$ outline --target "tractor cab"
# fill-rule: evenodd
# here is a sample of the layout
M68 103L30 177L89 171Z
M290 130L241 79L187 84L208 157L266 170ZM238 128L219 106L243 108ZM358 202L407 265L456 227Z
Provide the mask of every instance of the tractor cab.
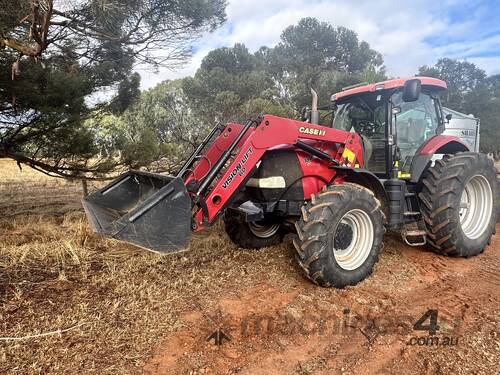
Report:
M407 178L411 176L412 162L422 146L432 138L443 131L445 121L438 95L447 88L446 83L437 79L425 77L417 77L405 79L395 79L373 84L361 84L347 87L332 96L332 101L336 107L332 127L358 133L362 139L365 168L382 178L389 175L394 166L398 166L400 177Z

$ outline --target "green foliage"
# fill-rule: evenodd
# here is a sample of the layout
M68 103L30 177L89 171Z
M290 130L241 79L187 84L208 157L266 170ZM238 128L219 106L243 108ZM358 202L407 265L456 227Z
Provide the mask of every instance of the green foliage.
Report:
M107 85L114 74L108 74L108 78L96 79L97 72L88 67L82 67L77 59L67 55L54 54L45 58L43 63L33 64L26 60L21 60L19 64L20 74L12 80L10 67L16 59L14 55L7 52L0 56L0 139L0 155L8 156L51 174L69 177L77 176L86 171L98 176L116 165L108 158L96 159L99 149L95 132L85 126L85 120L99 110L88 107L86 98L101 88L100 83Z
M500 97L494 97L477 116L481 118L481 128L480 147L483 152L493 152L498 158L500 155L500 146L499 142L500 136Z
M175 66L185 61L191 55L191 42L204 32L212 30L225 21L225 0L92 0L76 1L65 4L64 11L57 8L63 3L51 0L23 0L15 2L0 0L0 156L6 156L53 174L66 177L79 176L83 173L100 174L122 163L130 165L144 165L162 152L155 138L160 134L152 127L138 127L138 137L128 139L121 119L111 126L109 114L121 115L136 102L139 95L140 76L132 71L134 64L141 63L155 66ZM107 103L91 105L99 94L116 91L116 96ZM99 130L99 121L104 121L103 131Z
M25 15L29 13L30 5L28 1L20 1L4 0L0 0L0 36L4 35L13 30L18 24L20 19L22 19Z
M9 68L14 58L8 55L2 55L0 60L0 115L3 121L0 125L0 148L7 152L14 148L18 150L28 147L36 148L40 154L53 153L52 146L62 134L69 136L79 134L82 114L88 109L83 98L92 93L92 85L88 76L84 75L75 75L67 71L67 64L61 64L57 57L45 60L43 67L40 63L29 68L27 62L22 61L19 68L25 72L12 81ZM72 154L62 153L61 158Z
M280 104L268 99L260 98L256 98L248 101L244 104L243 109L243 116L246 118L250 118L258 114L269 114L287 118L292 118L297 117L297 112L290 106Z
M281 37L281 42L274 48L262 47L252 55L243 44L236 44L232 48L224 47L212 51L204 58L200 67L194 77L184 79L183 88L195 113L206 122L243 121L247 118L266 113L297 117L302 107L310 104L311 97L310 92L311 87L318 91L321 105L328 104L330 96L344 86L358 82L362 79L380 80L385 78L382 58L379 53L369 48L367 43L359 40L354 31L341 27L336 28L329 24L312 18L303 18L298 24L286 28Z
M496 74L498 75L495 75L488 77L487 82L487 84L491 91L494 97L499 98L500 96L500 74Z
M125 142L123 146L122 157L124 164L131 168L139 168L140 166L147 165L158 159L160 148L155 134L153 130L148 128L141 128L136 131L136 137L134 140Z
M204 58L200 67L193 78L186 78L183 82L183 88L195 113L207 122L211 123L215 121L226 122L230 120L241 120L239 115L241 111L239 107L248 100L262 96L265 90L273 85L270 77L266 75L258 58L249 52L243 44L237 44L231 48L224 47L212 51Z
M121 152L123 163L132 167L146 166L154 160L167 158L163 166L165 170L173 171L201 140L208 128L194 117L181 87L181 81L164 81L152 89L142 92L135 103L125 111L121 117L119 130L123 140L117 147ZM147 147L143 155L140 151L142 147Z
M194 149L215 122L243 121L266 113L286 117L297 118L302 107L311 103L310 87L318 91L321 105L328 104L331 95L345 86L365 80L377 81L385 78L382 57L351 30L306 18L284 30L280 42L275 48L263 47L253 54L242 44L216 49L208 53L194 76L176 81L166 81L147 91L139 92L140 76L131 72L135 62L160 63L152 57L159 46L178 47L167 57L172 64L186 56L186 43L203 30L218 26L224 19L224 1L216 0L161 1L155 0L138 0L102 1L81 1L72 12L58 16L71 20L71 25L89 26L89 34L61 39L57 47L45 53L44 64L30 65L26 60L22 62L20 75L12 83L9 67L15 60L15 53L6 54L1 79L5 84L0 90L4 117L10 112L16 124L0 134L0 143L6 155L23 154L38 160L50 161L52 166L63 167L63 174L86 172L101 173L118 165L139 168L162 159L161 169L173 172L190 151ZM89 108L89 96L115 88L117 94L107 103ZM151 49L144 53L138 52L135 43L142 37L151 38ZM33 114L36 118L27 120L22 131L18 132L19 111L22 107L25 116ZM15 109L9 102L15 93L17 103ZM141 25L137 31L132 25Z
M134 103L140 94L140 75L136 72L131 75L131 76L126 78L119 83L118 91L116 96L111 100L110 105L110 111L116 114L120 114L124 112L128 107Z
M444 80L448 86L448 91L442 98L444 104L449 107L457 110L467 112L476 108L469 108L469 103L471 99L469 96L473 95L485 85L486 73L482 70L472 63L465 61L460 61L447 58L437 60L439 61L433 67L424 66L419 69L419 75L434 77Z
M357 82L361 79L380 80L385 78L381 57L364 42L360 42L354 32L344 28L336 28L313 19L303 19L298 25L287 28L283 34L281 43L275 48L263 47L253 54L242 44L236 44L232 47L219 48L209 52L194 76L177 81L166 81L145 92L120 116L120 129L126 141L119 147L123 163L132 166L144 165L154 158L169 161L170 169L175 168L185 156L200 142L203 135L218 121L224 123L231 121L242 122L249 118L264 114L272 114L284 117L297 118L302 106L310 103L310 86L315 84L323 104L328 104L331 95L343 87ZM156 146L151 145L151 134L155 134ZM140 154L141 147L148 147L148 153Z
M380 54L369 47L368 43L359 40L355 32L344 27L335 27L325 22L321 22L313 18L304 18L295 25L290 26L283 31L280 42L274 49L261 50L260 54L263 58L267 70L287 97L291 98L299 106L309 105L310 97L310 88L323 92L330 89L330 96L337 87L330 86L324 87L326 82L323 75L343 73L344 77L349 76L350 80L359 82L359 76L367 70L384 76L383 60Z

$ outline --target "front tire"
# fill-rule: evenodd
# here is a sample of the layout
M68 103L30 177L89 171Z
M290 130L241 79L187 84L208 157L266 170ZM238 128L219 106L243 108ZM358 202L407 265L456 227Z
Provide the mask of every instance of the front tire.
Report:
M497 212L496 202L497 192L496 170L492 162L486 155L470 152L466 152L453 155L446 155L442 160L436 160L435 165L429 168L422 179L422 190L419 196L421 203L423 217L427 228L428 243L435 252L445 255L458 256L472 256L481 253L490 242L492 235L495 231Z
M240 217L229 210L225 211L224 218L223 217L226 232L233 243L234 243L240 247L248 249L259 249L265 247L278 245L281 243L286 232L278 221L267 219L256 222L248 222L242 221Z
M294 240L298 261L308 278L320 286L342 288L348 285L354 285L370 275L374 265L377 261L385 230L383 224L385 219L379 202L370 190L356 184L347 183L328 187L316 195L303 207L301 219L296 222L297 236Z

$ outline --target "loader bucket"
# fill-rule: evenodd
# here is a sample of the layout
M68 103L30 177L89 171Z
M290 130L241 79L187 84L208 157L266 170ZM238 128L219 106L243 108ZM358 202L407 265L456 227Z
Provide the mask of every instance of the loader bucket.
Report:
M83 205L91 226L94 231L109 237L128 242L147 249L164 253L169 253L182 250L188 246L191 226L191 200L182 179L174 177L139 171L129 171L120 176L110 184L83 199Z

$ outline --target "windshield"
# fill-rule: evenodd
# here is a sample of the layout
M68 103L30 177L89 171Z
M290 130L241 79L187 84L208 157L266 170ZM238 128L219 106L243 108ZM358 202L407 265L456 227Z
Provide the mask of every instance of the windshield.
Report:
M349 102L339 104L336 111L333 122L333 128L354 132L370 137L379 134L385 138L386 104L382 94L370 93L371 94L359 95L350 98Z

